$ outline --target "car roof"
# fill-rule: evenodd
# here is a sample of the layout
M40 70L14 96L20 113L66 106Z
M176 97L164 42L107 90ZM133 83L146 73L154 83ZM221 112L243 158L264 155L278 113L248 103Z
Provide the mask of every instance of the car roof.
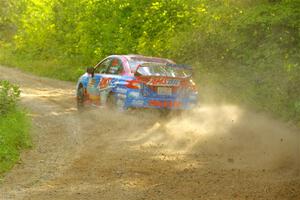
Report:
M168 63L175 64L175 62L169 59L156 57L147 56L136 54L129 54L127 55L112 55L108 56L97 64L96 67L104 60L108 58L124 58L128 61L136 61L153 62L164 63ZM129 66L131 70L131 71L135 71L136 69L135 67Z
M164 62L171 63L175 63L175 62L169 59L157 57L146 56L142 55L134 54L130 54L128 55L121 55L124 57L128 60L133 60L151 62L157 62L166 63Z

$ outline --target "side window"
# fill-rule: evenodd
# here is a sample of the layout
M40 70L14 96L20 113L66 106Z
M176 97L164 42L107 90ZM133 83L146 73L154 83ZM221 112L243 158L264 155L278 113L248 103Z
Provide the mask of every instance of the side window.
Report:
M110 58L109 58L105 60L96 68L95 73L99 73L101 74L106 73L107 70L110 65L112 59Z
M117 75L122 73L123 71L123 67L122 62L121 60L117 58L113 58L109 65L109 67L107 71L107 74L113 74Z

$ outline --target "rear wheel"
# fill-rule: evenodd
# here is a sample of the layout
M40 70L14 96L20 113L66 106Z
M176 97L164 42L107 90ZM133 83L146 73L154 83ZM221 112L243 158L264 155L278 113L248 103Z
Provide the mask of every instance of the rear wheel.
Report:
M163 117L179 117L181 116L183 111L181 110L177 110L163 109L164 110L160 110L160 116Z
M160 112L160 115L162 117L168 117L170 115L171 111L172 110L166 109L162 109L158 111Z
M121 111L127 110L124 107L124 100L119 98L116 98L113 93L110 93L107 98L107 106L109 109Z
M116 100L113 94L111 93L110 93L107 98L107 99L106 103L108 108L111 109L115 109L116 107Z

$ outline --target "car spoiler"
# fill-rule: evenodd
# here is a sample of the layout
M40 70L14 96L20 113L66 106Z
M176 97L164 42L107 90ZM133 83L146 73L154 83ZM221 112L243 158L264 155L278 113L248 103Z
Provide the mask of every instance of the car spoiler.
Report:
M194 69L190 66L185 64L180 64L166 63L166 66L169 67L177 68L182 69L188 70L192 71Z

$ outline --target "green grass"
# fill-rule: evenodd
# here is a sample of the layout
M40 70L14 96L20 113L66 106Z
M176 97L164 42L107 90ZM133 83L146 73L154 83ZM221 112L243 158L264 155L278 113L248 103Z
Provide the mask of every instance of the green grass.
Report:
M25 113L25 112L19 110L15 110L4 116L0 116L0 176L12 168L17 161L18 161L20 157L20 153L22 149L31 148L31 142L29 134L30 126L30 122Z
M52 78L69 81L76 81L85 71L87 66L84 66L80 61L76 60L66 60L63 62L57 59L40 59L32 58L29 56L25 56L14 54L12 50L8 48L1 48L0 59L0 64L10 67L16 67L30 73L40 76Z

